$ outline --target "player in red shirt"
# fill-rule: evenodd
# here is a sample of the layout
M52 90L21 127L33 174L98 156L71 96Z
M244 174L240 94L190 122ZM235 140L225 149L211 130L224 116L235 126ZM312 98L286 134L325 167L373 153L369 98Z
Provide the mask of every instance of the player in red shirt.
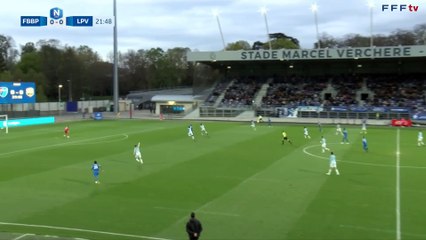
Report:
M67 125L64 130L64 137L69 138L70 137L69 134L69 128Z

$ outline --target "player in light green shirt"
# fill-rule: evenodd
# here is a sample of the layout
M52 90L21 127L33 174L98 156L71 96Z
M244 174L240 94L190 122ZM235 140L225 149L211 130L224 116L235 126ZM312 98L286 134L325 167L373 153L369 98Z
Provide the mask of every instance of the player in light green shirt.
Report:
M329 158L329 171L325 174L330 175L333 169L335 170L336 174L336 175L340 175L339 170L337 168L337 164L336 157L332 151L331 154Z
M291 145L292 143L292 142L288 137L286 132L284 131L282 131L282 144L284 144L286 142L290 143Z

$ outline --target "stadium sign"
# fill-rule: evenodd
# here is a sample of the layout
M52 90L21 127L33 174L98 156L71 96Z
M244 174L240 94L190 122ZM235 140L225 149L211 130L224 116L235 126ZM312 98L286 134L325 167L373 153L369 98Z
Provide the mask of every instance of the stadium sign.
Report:
M424 57L426 57L426 46L417 45L415 46L376 47L344 48L305 49L290 49L268 50L257 50L235 51L205 52L188 52L188 61L247 61L270 60L305 60L328 59L361 59L384 58Z
M0 104L8 104L31 103L35 103L36 100L35 83L31 82L0 82Z
M6 126L10 128L11 127L17 127L28 126L46 124L51 124L55 123L55 119L53 116L49 116L47 117L27 118L22 118L4 121L5 120L0 120L0 126Z
M415 120L422 120L426 121L426 111L421 111L423 112L418 112L413 115L412 118Z

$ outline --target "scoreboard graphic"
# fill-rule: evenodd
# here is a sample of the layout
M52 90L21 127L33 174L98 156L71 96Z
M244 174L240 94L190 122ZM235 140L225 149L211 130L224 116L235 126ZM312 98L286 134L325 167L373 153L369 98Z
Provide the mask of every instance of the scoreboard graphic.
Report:
M63 25L64 21L63 20L63 10L59 8L55 7L50 10L50 19L49 23L52 25Z
M36 98L35 83L33 82L0 82L0 104L11 104L30 103L34 103L36 102Z
M49 9L49 17L43 16L20 16L20 23L21 27L34 27L55 26L59 26L82 27L91 27L99 25L113 25L113 17L105 17L83 16L69 16L65 17L63 9L56 7Z

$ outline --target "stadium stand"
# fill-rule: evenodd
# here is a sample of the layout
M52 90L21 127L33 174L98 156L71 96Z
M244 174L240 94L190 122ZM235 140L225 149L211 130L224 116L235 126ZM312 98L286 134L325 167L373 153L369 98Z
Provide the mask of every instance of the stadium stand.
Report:
M224 108L237 108L244 107L252 105L255 94L259 91L261 86L264 82L262 79L251 76L252 77L246 77L240 78L235 80L233 84L228 87L220 104L219 103L219 107Z
M377 75L343 75L333 76L329 75L321 76L276 76L263 78L249 77L234 78L230 81L223 81L218 83L206 101L204 105L217 107L221 109L256 109L257 113L266 116L281 116L283 109L295 109L305 106L305 110L321 108L325 111L356 112L365 112L374 108L378 109L396 107L407 109L407 111L424 111L426 104L425 96L426 88L426 78L419 75L398 76L392 75L379 74ZM242 112L237 110L236 114ZM258 100L255 104L254 99Z

